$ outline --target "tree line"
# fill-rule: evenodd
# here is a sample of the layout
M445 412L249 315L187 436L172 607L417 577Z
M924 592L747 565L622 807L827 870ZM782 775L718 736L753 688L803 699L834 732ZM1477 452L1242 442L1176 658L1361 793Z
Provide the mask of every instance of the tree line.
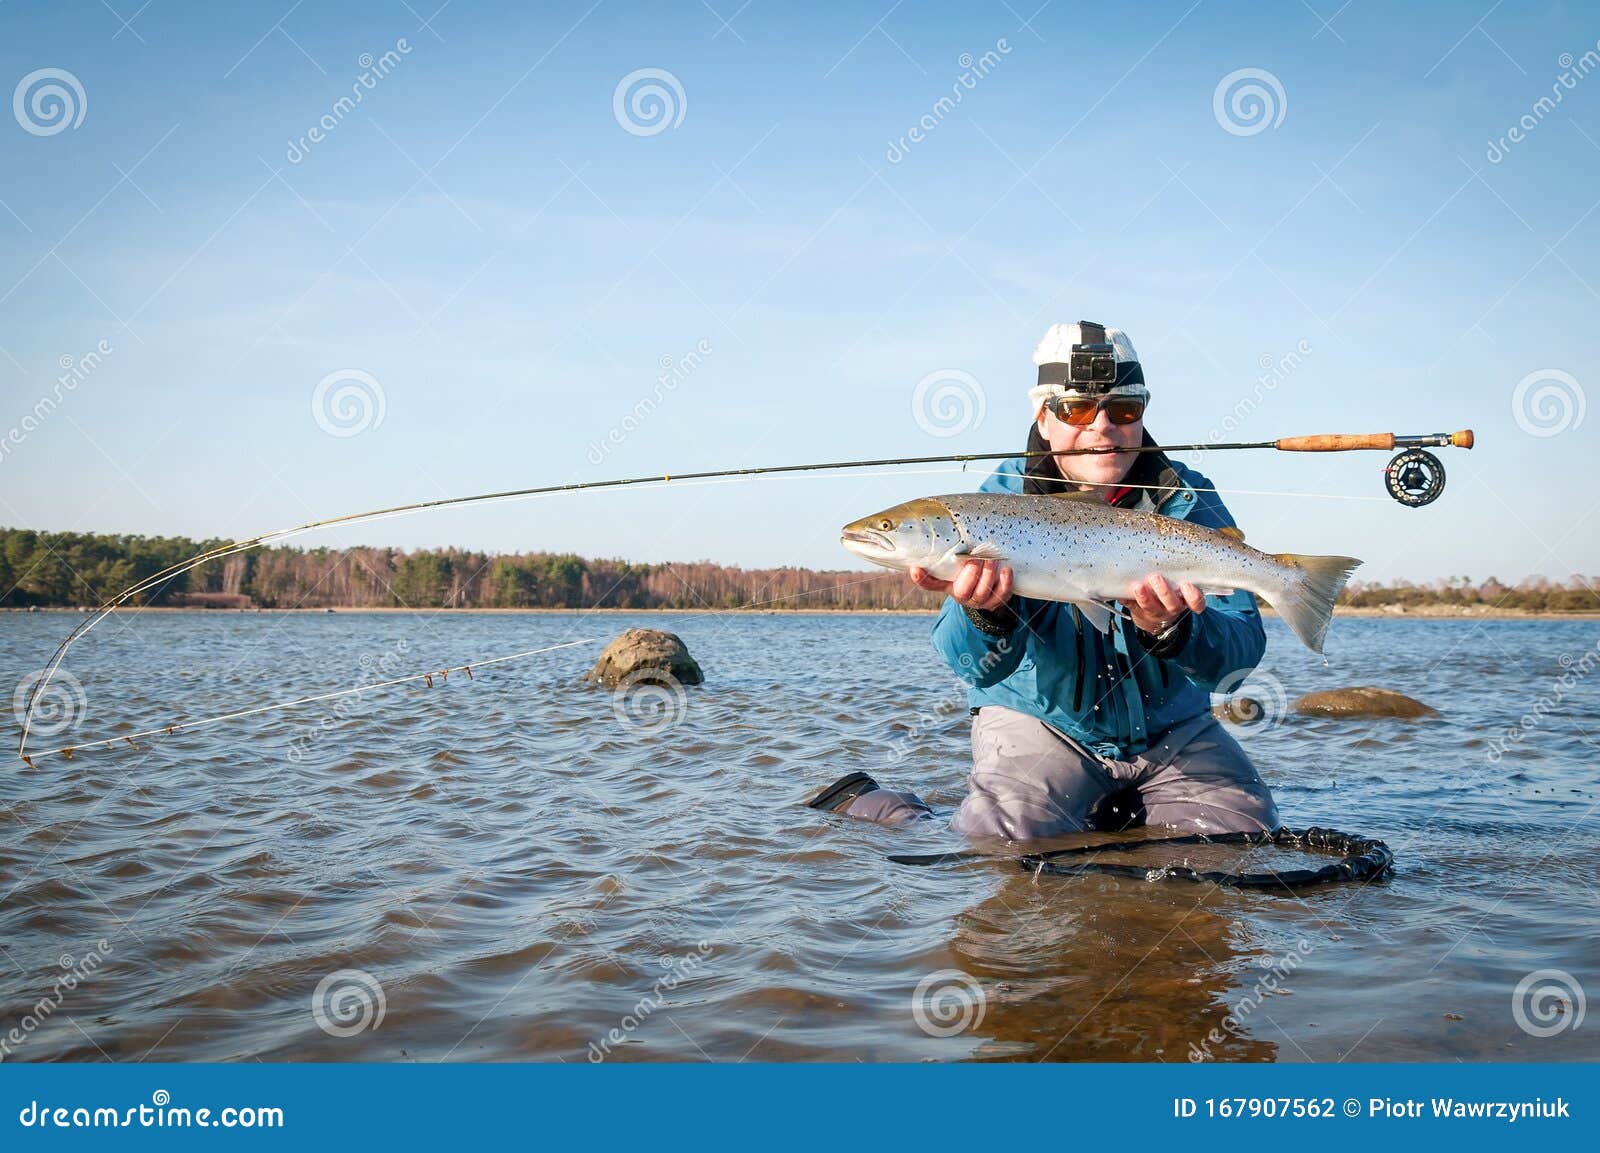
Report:
M943 596L916 589L900 573L792 568L748 569L708 562L643 564L558 553L494 554L453 548L412 550L372 547L305 549L287 546L253 550L203 564L133 600L133 604L174 607L259 608L715 608L932 609ZM229 541L0 529L0 608L93 606L162 570ZM1424 583L1352 584L1339 602L1350 607L1449 606L1556 612L1600 610L1600 579L1576 575L1560 583L1538 576L1509 586L1492 577L1476 585L1464 576Z
M748 569L707 562L643 564L558 553L496 554L454 548L410 550L376 547L305 549L287 546L253 550L206 563L133 599L132 604L169 607L262 608L521 608L724 609L749 607L863 609L937 608L942 597L914 588L900 573L790 568ZM95 605L173 565L230 541L0 529L0 607L53 607Z
M1600 612L1600 577L1574 574L1561 583L1541 576L1531 577L1512 585L1503 584L1496 576L1475 584L1466 575L1423 583L1403 581L1388 584L1353 583L1340 597L1340 605L1363 608L1436 606L1514 610L1540 612Z

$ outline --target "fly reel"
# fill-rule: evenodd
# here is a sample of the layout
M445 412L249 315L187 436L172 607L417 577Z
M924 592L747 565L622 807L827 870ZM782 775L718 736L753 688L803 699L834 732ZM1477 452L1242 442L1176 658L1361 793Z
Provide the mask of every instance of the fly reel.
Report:
M1408 507L1421 507L1434 502L1444 490L1446 477L1442 462L1433 454L1421 448L1411 448L1394 456L1385 468L1385 483L1388 492L1396 501Z

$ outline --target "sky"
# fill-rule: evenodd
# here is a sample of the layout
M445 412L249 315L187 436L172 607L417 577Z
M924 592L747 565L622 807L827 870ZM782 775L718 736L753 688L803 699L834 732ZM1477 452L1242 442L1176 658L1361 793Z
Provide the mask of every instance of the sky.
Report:
M1600 574L1593 468L1600 429L1585 394L1600 379L1600 14L1578 3L1146 3L774 4L773 0L519 5L450 0L381 0L341 5L1 1L0 218L0 525L232 538L398 503L537 485L810 461L1022 449L1034 346L1052 323L1091 318L1130 334L1153 392L1146 426L1169 444L1340 432L1476 430L1478 448L1442 450L1448 488L1429 508L1405 509L1383 495L1383 454L1218 453L1186 457L1212 480L1258 548L1361 555L1364 579ZM777 566L860 567L836 542L840 524L914 496L975 488L983 466L587 493L423 514L305 538L303 544L369 543Z

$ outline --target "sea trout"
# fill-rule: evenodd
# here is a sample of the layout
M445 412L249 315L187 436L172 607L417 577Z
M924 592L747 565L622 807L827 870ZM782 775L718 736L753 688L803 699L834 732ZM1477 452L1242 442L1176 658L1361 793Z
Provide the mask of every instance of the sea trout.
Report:
M1268 601L1303 644L1320 654L1336 597L1360 561L1351 557L1262 552L1245 544L1237 529L1218 530L1155 514L1110 506L1094 494L1071 496L972 493L914 499L844 526L840 544L865 560L892 569L922 568L941 580L952 580L965 559L997 560L1013 569L1013 592L1026 597L1074 604L1101 632L1109 628L1114 602L1156 572L1175 584L1190 582L1206 593L1225 594L1241 588Z

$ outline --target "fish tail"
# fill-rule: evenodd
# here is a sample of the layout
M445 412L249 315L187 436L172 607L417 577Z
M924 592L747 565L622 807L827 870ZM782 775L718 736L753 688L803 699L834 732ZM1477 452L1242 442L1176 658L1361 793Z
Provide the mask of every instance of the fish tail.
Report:
M1277 596L1268 594L1267 598L1291 630L1312 651L1320 653L1336 600L1355 568L1362 563L1359 559L1345 556L1322 556L1280 553L1271 558L1286 568Z

